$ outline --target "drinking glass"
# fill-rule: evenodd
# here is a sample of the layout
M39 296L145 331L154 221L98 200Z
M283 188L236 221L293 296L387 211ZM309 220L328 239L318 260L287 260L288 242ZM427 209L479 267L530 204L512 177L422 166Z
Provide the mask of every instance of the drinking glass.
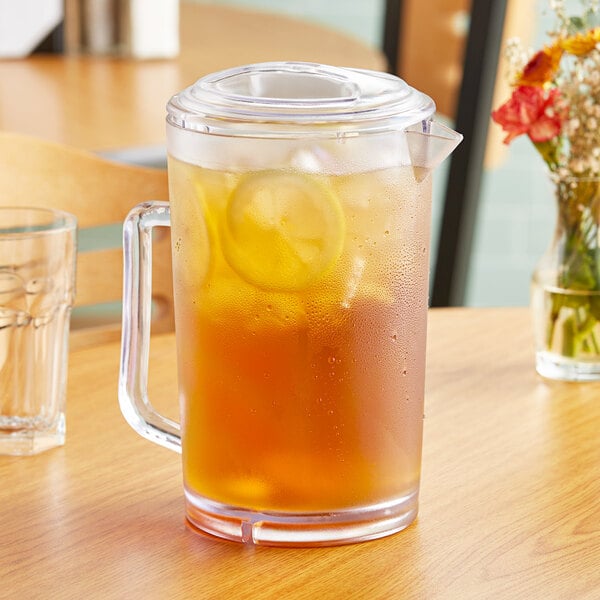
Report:
M34 454L65 443L65 390L67 371L69 323L75 290L76 236L76 218L72 215L61 211L32 207L0 207L0 454L23 455Z

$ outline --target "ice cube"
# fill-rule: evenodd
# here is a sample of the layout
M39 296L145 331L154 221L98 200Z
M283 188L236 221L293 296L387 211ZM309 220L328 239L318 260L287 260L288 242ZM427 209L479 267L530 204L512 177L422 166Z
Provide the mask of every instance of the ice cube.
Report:
M297 148L293 150L290 156L289 161L291 167L305 173L312 173L316 174L323 173L329 173L333 172L335 162L331 153L321 146L317 145Z
M356 255L352 258L352 262L350 266L350 271L346 280L343 297L341 303L344 308L349 308L353 298L355 297L364 273L366 262L362 256Z

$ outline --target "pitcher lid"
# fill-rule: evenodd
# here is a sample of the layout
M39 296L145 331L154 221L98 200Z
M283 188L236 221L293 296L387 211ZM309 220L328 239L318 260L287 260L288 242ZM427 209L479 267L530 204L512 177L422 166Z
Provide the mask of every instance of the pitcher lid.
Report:
M238 67L207 75L171 98L167 106L167 121L176 127L217 135L286 136L320 135L331 136L341 128L347 133L369 133L391 130L403 130L412 125L430 119L435 111L435 105L432 99L393 75L374 71L337 67L305 62L268 62Z

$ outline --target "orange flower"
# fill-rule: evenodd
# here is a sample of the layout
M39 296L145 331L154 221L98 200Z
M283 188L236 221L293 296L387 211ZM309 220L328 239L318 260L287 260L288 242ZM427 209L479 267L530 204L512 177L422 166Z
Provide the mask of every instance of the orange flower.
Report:
M556 137L560 132L567 113L558 89L553 89L546 91L539 87L523 85L516 88L508 101L492 113L492 119L501 126L508 135L503 141L506 145L516 137L526 133L534 143L546 142Z
M560 40L559 43L560 47L567 53L578 56L584 56L594 49L600 41L600 27L596 27L591 29L584 34L579 33Z
M530 60L524 68L523 71L517 79L515 85L542 86L551 80L558 68L563 52L563 48L556 44L551 46L547 46L535 54Z

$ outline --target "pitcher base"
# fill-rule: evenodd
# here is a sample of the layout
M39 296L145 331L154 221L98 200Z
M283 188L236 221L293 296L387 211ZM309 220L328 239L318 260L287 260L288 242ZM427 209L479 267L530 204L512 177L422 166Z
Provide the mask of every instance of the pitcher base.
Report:
M303 546L332 546L360 542L384 537L402 530L412 523L417 515L418 503L418 489L393 501L373 506L323 513L258 512L225 505L197 496L186 491L186 516L193 529L234 541L259 545L296 547Z

